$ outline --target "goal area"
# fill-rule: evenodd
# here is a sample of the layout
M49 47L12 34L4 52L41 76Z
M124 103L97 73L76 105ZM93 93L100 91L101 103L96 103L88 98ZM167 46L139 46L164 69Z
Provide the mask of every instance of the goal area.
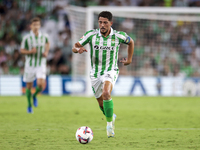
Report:
M105 6L85 7L87 8L72 6L68 6L66 10L69 16L72 35L72 44L76 43L83 35L87 31L98 28L98 14L102 11L110 11L113 15L113 24L112 26L114 30L126 32L134 41L134 53L132 63L128 66L124 66L118 61L119 70L121 76L144 77L200 77L200 8L172 8L150 7L113 7ZM90 70L90 57L89 44L84 47L88 49L88 53L81 54L73 54L72 65L72 76L75 81L81 77L86 82L86 89L82 95L88 96L92 95L92 90L89 76ZM127 57L127 45L121 44L118 58L121 59Z

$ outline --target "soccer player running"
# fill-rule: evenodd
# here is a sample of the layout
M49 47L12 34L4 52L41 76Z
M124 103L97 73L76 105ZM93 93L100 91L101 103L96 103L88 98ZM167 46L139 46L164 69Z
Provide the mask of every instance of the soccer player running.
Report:
M41 21L40 18L36 17L31 20L30 25L31 30L29 34L25 35L21 43L21 48L20 52L26 55L25 58L25 63L23 81L26 82L26 94L28 102L28 106L27 111L29 113L33 113L31 100L33 97L33 104L36 108L38 106L37 95L40 91L41 92L43 87L45 83L46 75L46 58L48 54L49 50L49 42L47 34L42 33L40 30L41 25ZM37 84L35 93L32 96L31 92L31 89L33 85L33 80L34 82L35 78L37 78Z
M121 61L124 65L129 65L132 61L132 57L134 50L134 43L132 39L124 32L115 30L111 27L113 23L112 20L112 13L107 11L102 11L98 16L99 29L91 30L85 33L81 39L73 46L72 51L80 54L87 51L83 46L89 43L90 47L91 64L90 79L91 77L92 88L95 96L99 104L100 109L106 117L107 123L107 137L114 137L114 124L116 116L113 112L113 102L111 96L111 92L113 88L118 77L119 71L117 62L118 60L118 56L119 48L121 43L128 44L128 58Z

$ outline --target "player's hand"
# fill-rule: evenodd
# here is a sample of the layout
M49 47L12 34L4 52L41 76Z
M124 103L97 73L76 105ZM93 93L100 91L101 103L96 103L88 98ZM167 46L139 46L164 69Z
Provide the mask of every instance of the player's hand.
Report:
M78 51L79 54L83 54L81 53L86 52L88 51L83 47L81 47Z
M43 57L47 57L48 53L49 52L44 52L42 55Z
M37 51L35 47L33 47L31 51L32 55L33 54L37 53Z
M132 61L133 60L127 60L127 58L123 58L120 62L124 64L125 66L130 64Z

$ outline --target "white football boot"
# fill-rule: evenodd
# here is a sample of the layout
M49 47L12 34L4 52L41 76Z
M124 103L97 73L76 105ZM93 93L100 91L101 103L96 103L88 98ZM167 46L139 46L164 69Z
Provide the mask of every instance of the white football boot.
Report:
M115 128L115 121L117 116L115 116L117 115L113 113L113 122L112 120L113 131Z
M113 114L112 126L107 126L107 133L108 139L110 137L114 137L115 133L114 134L115 124L116 114Z
M107 134L108 138L113 137L114 137L114 131L112 126L107 126Z

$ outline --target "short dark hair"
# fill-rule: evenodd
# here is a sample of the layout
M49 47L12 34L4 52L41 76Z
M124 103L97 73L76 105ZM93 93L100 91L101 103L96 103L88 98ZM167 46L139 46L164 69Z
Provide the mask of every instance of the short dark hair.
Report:
M100 16L101 17L106 18L110 21L112 21L112 13L108 11L102 11L98 16L98 20Z
M31 19L30 23L32 24L34 22L38 22L38 20L41 24L41 19L39 17L35 17Z

